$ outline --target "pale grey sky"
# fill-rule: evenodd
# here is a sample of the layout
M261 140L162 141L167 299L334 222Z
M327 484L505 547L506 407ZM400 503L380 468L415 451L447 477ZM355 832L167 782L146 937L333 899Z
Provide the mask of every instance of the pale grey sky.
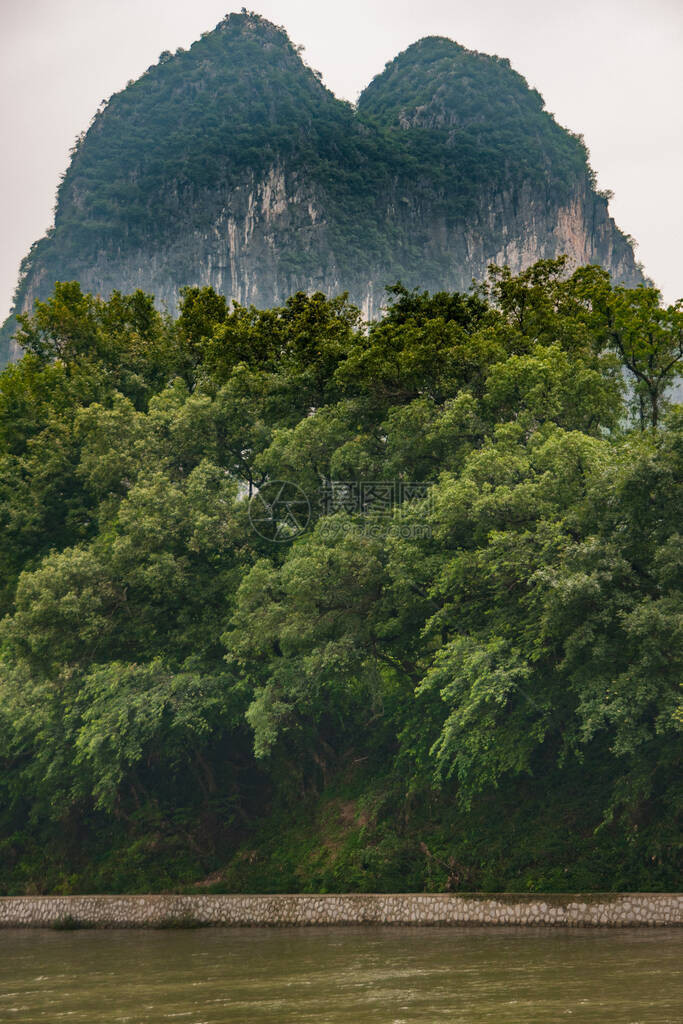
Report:
M637 256L670 302L683 296L683 191L680 184L683 159L683 0L348 0L252 0L255 11L286 27L294 43L305 45L304 60L323 73L324 81L338 96L353 100L373 76L401 50L425 34L447 35L468 47L506 57L538 89L561 124L585 135L600 187L615 191L610 209L620 227L638 240ZM0 165L0 323L9 310L21 258L51 223L58 177L67 166L69 149L102 101L156 61L161 50L187 46L234 8L228 0L0 0L0 138L3 144Z

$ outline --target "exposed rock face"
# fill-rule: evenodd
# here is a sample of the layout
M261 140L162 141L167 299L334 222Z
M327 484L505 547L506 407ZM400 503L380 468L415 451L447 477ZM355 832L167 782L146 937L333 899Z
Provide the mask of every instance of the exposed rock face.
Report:
M465 290L493 261L519 271L538 259L567 253L573 264L599 263L619 282L632 286L643 280L630 243L608 215L607 200L595 190L582 141L560 128L544 110L542 98L504 60L471 52L445 39L423 39L397 58L370 85L355 108L336 99L304 64L283 31L255 16L233 14L186 52L167 56L105 106L77 147L59 193L54 229L34 247L22 266L15 311L26 311L51 292L55 280L79 279L84 289L99 294L142 288L173 312L183 285L208 284L240 303L272 306L296 291L348 292L369 320L379 314L386 286L400 279L407 287Z

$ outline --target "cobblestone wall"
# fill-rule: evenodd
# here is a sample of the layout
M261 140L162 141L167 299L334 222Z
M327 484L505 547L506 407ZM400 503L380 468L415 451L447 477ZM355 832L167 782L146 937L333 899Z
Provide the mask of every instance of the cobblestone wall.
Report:
M683 918L683 895L669 894L520 895L516 894L479 895L419 894L286 895L184 895L0 897L0 927L128 927L225 926L396 925L500 925L598 927L665 926L681 925Z

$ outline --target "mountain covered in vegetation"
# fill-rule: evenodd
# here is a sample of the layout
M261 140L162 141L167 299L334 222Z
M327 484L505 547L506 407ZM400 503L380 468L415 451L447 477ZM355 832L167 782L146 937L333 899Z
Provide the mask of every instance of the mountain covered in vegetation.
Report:
M520 275L493 270L485 287L468 294L391 291L387 315L364 330L360 313L344 299L299 293L272 310L232 307L212 289L188 289L174 321L141 292L96 299L69 282L20 321L23 358L0 376L0 892L156 890L200 886L229 891L574 890L673 890L678 879L682 640L680 523L683 417L665 398L683 358L683 310L661 305L655 289L617 287L598 266L567 273L566 260L538 262Z
M49 296L56 280L79 280L85 289L101 296L143 288L171 311L176 311L182 286L207 285L241 303L269 307L300 290L332 296L347 291L369 320L377 314L387 285L399 280L409 287L462 289L483 278L490 262L519 271L537 259L568 253L574 265L593 263L606 267L616 282L634 286L642 279L629 241L609 218L607 197L597 192L582 139L561 128L544 108L542 97L503 59L473 52L445 38L425 38L398 56L363 92L356 106L338 100L304 62L284 30L245 12L228 16L188 50L162 54L158 63L102 106L73 150L70 165L59 187L54 226L23 261L14 312L31 311L35 299ZM11 318L2 334L4 357L18 353L10 341L16 322Z

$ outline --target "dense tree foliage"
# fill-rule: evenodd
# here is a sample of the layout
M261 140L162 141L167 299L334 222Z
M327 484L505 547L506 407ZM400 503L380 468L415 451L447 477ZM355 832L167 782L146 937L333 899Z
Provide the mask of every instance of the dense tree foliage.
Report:
M69 282L20 320L23 359L0 374L0 605L0 883L5 891L133 888L190 885L207 875L222 888L662 888L675 882L676 751L683 720L679 692L683 622L680 599L681 414L667 399L681 366L681 306L662 308L656 290L614 288L603 269L585 266L570 276L558 260L541 262L518 276L493 268L486 285L468 295L390 290L386 315L366 329L347 299L297 294L278 310L231 307L210 289L186 289L178 319L162 316L143 293L97 300ZM275 480L305 495L305 516L288 520L285 535L258 528L253 512ZM273 522L292 511L270 502Z

